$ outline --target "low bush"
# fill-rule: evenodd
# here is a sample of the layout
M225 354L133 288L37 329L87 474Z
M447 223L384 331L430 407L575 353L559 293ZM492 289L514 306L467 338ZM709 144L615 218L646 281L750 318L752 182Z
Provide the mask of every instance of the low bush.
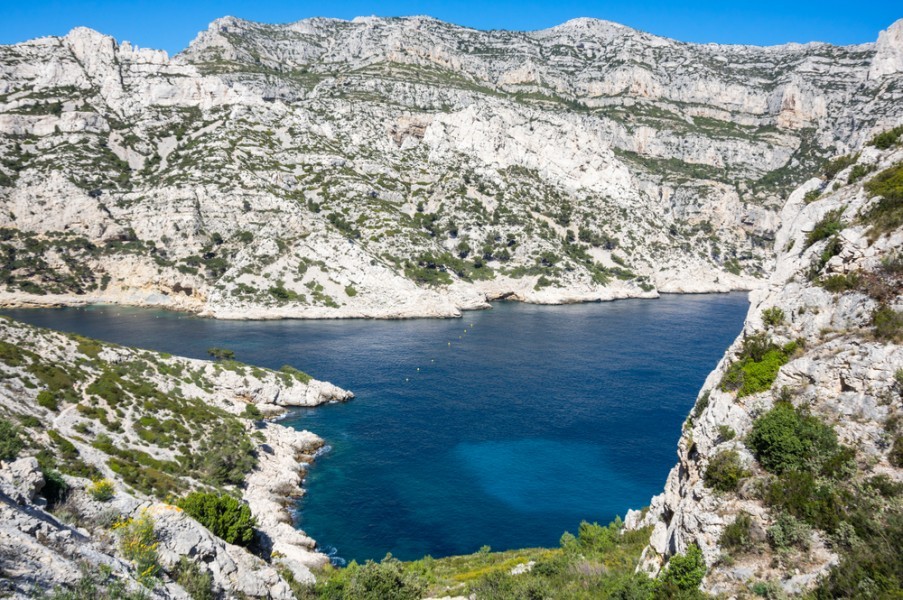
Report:
M861 282L860 276L856 273L849 273L845 274L833 274L819 280L818 284L826 290L832 293L842 293L853 290L858 288Z
M662 577L662 582L666 585L672 585L679 590L694 590L698 588L706 574L706 566L700 548L694 544L689 547L685 553L672 556L669 561L667 568Z
M767 529L767 535L770 544L775 550L784 551L792 549L808 550L811 538L811 528L804 522L789 514L781 512L778 515L773 525Z
M721 535L719 541L722 547L731 552L748 552L756 547L751 534L752 524L752 517L747 513L743 512L738 515L732 523L726 526Z
M812 231L807 234L805 248L811 246L819 241L829 238L835 235L845 228L846 224L842 221L841 216L844 210L841 208L826 213L821 220L817 222Z
M870 165L856 164L851 170L848 176L847 181L848 184L852 184L860 180L871 172L875 170L875 166Z
M36 400L38 405L49 410L56 411L58 410L58 400L55 394L48 390L42 390L38 395Z
M876 236L896 229L903 225L903 161L877 174L864 185L866 190L872 198L876 196L881 198L878 202L863 218L864 222L871 226L871 235Z
M781 367L786 364L798 347L794 341L782 347L774 344L766 334L757 334L748 337L744 342L738 360L729 366L721 382L721 388L725 391L737 391L738 398L768 390L774 382Z
M721 425L718 427L719 439L721 441L729 441L735 438L736 432L729 426L725 425Z
M212 347L207 350L208 355L212 357L215 360L235 360L235 355L234 351L227 349L216 347Z
M772 480L764 491L763 500L774 509L788 514L829 533L835 531L846 516L853 498L850 493L830 480L816 478L811 472L789 471Z
M253 420L259 420L263 418L263 414L255 404L249 403L245 407L243 414L244 417Z
M870 145L880 149L885 150L890 148L897 144L901 136L903 136L903 126L899 126L880 133L873 137L868 143Z
M15 459L24 446L24 442L20 434L19 428L11 422L5 419L0 418L0 460L5 461L11 461Z
M747 446L752 450L756 458L766 470L778 474L793 470L800 471L818 470L829 463L839 450L836 434L831 426L786 402L778 402L772 409L755 420L746 441Z
M782 324L785 319L785 313L780 307L771 307L763 310L762 315L763 322L770 327L774 327Z
M148 514L142 514L138 519L126 519L115 524L113 528L119 539L119 549L123 556L134 564L140 582L153 588L153 583L160 570L158 562L157 543L153 520Z
M874 327L875 336L879 339L889 341L900 341L903 337L903 312L898 311L886 305L881 305L872 313L872 323Z
M255 521L248 506L231 496L205 492L193 492L187 496L176 501L176 505L182 508L185 512L227 543L246 546L253 540L254 534Z
M824 177L829 180L834 178L839 172L856 163L859 157L859 153L856 154L840 156L828 162L823 170Z
M98 501L105 502L111 500L115 494L115 488L112 482L108 479L98 479L88 486L87 491L92 498Z
M174 579L188 594L194 600L215 600L217 597L213 590L213 578L210 572L201 568L197 562L182 556L179 561L174 570Z
M388 554L381 562L367 561L363 566L353 562L346 568L343 598L359 600L420 600L426 590L422 582L414 575L405 571L401 562Z
M748 476L749 472L744 468L738 452L734 450L722 450L712 457L704 474L703 480L707 487L724 492L736 491L740 480Z
M199 451L196 455L197 459L197 467L212 485L243 485L246 473L250 472L257 464L256 447L247 435L242 424L235 419L218 423L212 427L208 435L199 446Z

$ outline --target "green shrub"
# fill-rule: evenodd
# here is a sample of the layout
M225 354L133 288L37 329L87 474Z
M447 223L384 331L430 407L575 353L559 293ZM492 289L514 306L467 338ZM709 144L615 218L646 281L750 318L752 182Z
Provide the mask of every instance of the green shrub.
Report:
M123 556L134 564L140 581L149 587L153 587L153 583L160 570L158 560L157 547L158 543L154 529L154 521L148 514L142 514L138 519L129 519L116 523L113 528L119 538L119 549Z
M898 341L903 339L903 312L898 311L886 305L881 305L873 312L872 319L872 323L875 329L875 335L878 339L890 341Z
M762 315L763 322L767 325L773 327L780 325L785 321L785 313L780 307L771 307L763 310Z
M725 527L719 540L722 547L732 552L747 552L751 550L755 547L751 534L752 524L752 517L747 513L744 512L737 515L734 521Z
M729 366L721 382L721 388L725 391L737 391L738 398L768 390L774 382L781 367L786 364L797 348L797 344L793 342L780 347L773 343L766 334L757 334L748 337L744 342L738 360Z
M88 486L87 491L92 498L98 501L105 502L111 500L114 496L115 492L115 488L112 482L108 479L98 479Z
M235 360L235 355L234 351L227 349L215 347L212 347L207 350L208 355L210 356L215 360Z
M15 460L21 450L24 446L24 442L21 437L19 428L8 420L0 418L0 460L5 461L10 461Z
M903 597L903 513L900 509L887 510L884 515L877 514L869 515L870 527L858 529L857 534L865 539L855 549L843 552L840 564L835 566L815 591L814 597L820 600L831 600L837 598L869 598L890 599Z
M800 519L813 526L828 532L834 532L848 513L853 498L849 492L826 479L818 479L812 473L804 471L788 471L771 481L765 490L763 498L766 503L775 509Z
M881 172L865 184L865 188L871 197L878 196L882 198L868 213L863 216L865 223L870 225L872 235L880 234L894 230L903 225L903 161Z
M205 492L193 492L187 496L176 501L176 505L182 508L185 512L227 543L246 546L253 541L255 521L248 506L231 496Z
M210 572L201 568L197 562L182 556L175 568L175 580L188 594L194 600L216 600L216 595L213 590L213 578Z
M722 450L712 457L704 474L703 480L706 486L722 492L736 491L741 479L750 475L744 468L738 452L734 450Z
M348 584L343 598L359 600L418 600L423 597L425 590L421 581L411 574L405 572L402 563L388 555L379 563L368 561L363 565L357 565L353 563L349 565Z
M245 474L251 471L257 464L256 447L249 438L240 422L232 420L216 424L200 446L198 455L200 459L199 469L209 478L209 482L215 485L240 485L244 482Z
M263 414L255 404L249 403L247 403L243 412L243 417L253 420L259 420L263 418Z
M278 370L282 373L290 376L290 378L298 381L305 384L310 382L313 378L308 374L289 365L284 365Z
M860 155L858 154L840 156L828 162L823 170L823 174L826 179L833 179L839 172L856 163Z
M352 297L356 296L358 292L357 293L356 287L355 289L353 285L349 285L345 287L345 292L347 296Z
M786 402L778 402L772 409L755 420L746 442L764 468L771 472L779 474L792 470L799 471L818 470L838 453L839 447L836 434L831 426Z
M849 273L845 274L833 274L827 277L821 278L817 283L826 290L832 293L842 293L856 289L860 286L861 278L857 273Z
M840 208L829 212L824 215L821 220L817 222L813 230L808 233L806 239L805 247L808 247L822 240L826 239L835 235L845 228L846 224L840 219L844 209Z
M883 150L889 149L896 144L903 133L903 126L899 126L880 133L873 137L868 143L870 145Z
M663 583L673 585L680 590L692 590L698 588L705 576L706 566L700 548L694 544L689 547L685 553L672 556L668 563L667 569L662 576Z
M894 440L890 451L888 455L888 460L890 464L898 468L903 468L903 436L898 435Z
M804 203L809 204L817 200L821 196L822 192L820 189L814 189L807 192L804 196Z
M37 397L37 401L38 405L53 411L58 411L58 402L56 394L48 390L42 390Z
M775 520L774 524L768 528L767 534L770 545L777 550L788 550L794 548L802 550L808 550L811 537L811 529L806 523L789 514L781 512Z
M860 180L868 174L876 169L873 165L856 164L851 170L848 176L847 181L848 184L852 184Z
M720 425L718 428L719 436L720 441L728 441L732 440L736 436L736 432L730 426L724 425Z

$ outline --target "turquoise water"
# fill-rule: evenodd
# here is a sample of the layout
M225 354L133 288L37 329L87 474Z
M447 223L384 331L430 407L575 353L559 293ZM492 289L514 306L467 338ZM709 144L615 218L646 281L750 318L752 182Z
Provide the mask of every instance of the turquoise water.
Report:
M641 508L660 490L675 457L680 428L704 379L739 331L748 306L745 294L665 297L658 299L551 307L506 303L453 320L223 322L160 311L103 307L4 311L20 320L120 343L202 358L210 346L232 348L242 361L274 368L289 364L354 391L358 397L348 404L296 410L283 423L317 432L331 447L312 467L307 482L308 494L299 505L299 525L339 559L380 558L389 552L402 559L473 552L486 544L497 550L556 544L564 530L574 531L581 520L606 522L630 508Z

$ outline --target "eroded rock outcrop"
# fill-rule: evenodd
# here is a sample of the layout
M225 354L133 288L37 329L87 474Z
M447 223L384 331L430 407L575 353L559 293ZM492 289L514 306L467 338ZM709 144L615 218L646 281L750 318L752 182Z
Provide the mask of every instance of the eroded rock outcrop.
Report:
M224 360L216 363L166 356L57 333L2 319L0 323L0 424L4 429L4 452L16 454L0 464L0 588L14 597L29 597L40 590L75 586L90 576L98 586L142 587L154 598L189 598L178 582L183 557L198 570L198 577L209 577L210 589L227 597L293 599L289 581L313 582L312 570L329 562L312 539L294 527L291 505L304 493L301 486L307 468L324 442L314 434L260 420L260 414L275 415L292 406L309 406L351 399L353 394L291 368L276 372ZM192 490L218 488L240 497L256 518L255 535L248 548L227 543L168 501ZM124 553L115 524L147 517L152 521L159 572L150 586L131 556ZM108 488L102 494L94 490L99 480Z
M792 193L781 214L782 225L776 236L777 264L766 288L751 293L751 304L743 332L707 379L678 446L678 463L670 473L663 494L654 498L647 513L631 512L628 526L655 525L641 568L655 575L672 556L698 544L709 568L703 589L720 595L748 591L753 584L777 586L787 593L801 593L824 579L830 570L860 552L855 544L875 545L847 521L866 505L874 527L883 528L882 515L898 515L893 490L903 482L899 422L903 409L903 349L900 345L903 231L896 216L900 191L878 183L898 178L903 164L903 149L892 143L885 151L868 145L825 180L812 179ZM787 420L796 409L810 428L822 422L835 432L841 448L836 472L824 466L814 445L785 479L752 437L754 425L779 404ZM767 442L788 453L786 444L771 430ZM732 471L730 484L716 478L725 463ZM825 517L825 502L836 502L837 519ZM863 587L880 596L880 584L863 580ZM755 357L755 343L773 355ZM784 536L792 525L796 539L791 544ZM793 434L794 443L807 444L800 434ZM759 368L775 359L774 371ZM833 434L822 434L829 448ZM886 481L890 491L875 492Z

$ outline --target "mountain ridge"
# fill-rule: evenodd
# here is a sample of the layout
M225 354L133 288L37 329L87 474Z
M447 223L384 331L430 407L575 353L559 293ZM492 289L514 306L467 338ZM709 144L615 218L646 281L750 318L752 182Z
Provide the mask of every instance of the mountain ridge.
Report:
M431 19L308 20L276 27L228 18L218 19L175 58L78 28L66 36L0 48L0 205L0 226L9 229L8 252L29 259L7 260L1 302L9 305L108 302L163 306L226 318L455 316L501 297L545 304L654 296L660 292L712 292L757 287L768 272L783 191L814 173L828 156L854 147L901 120L897 24L870 46L715 47L678 43L619 27L617 44L573 33L574 29L611 30L610 23L578 21L537 34L463 29ZM38 262L56 266L38 273Z

